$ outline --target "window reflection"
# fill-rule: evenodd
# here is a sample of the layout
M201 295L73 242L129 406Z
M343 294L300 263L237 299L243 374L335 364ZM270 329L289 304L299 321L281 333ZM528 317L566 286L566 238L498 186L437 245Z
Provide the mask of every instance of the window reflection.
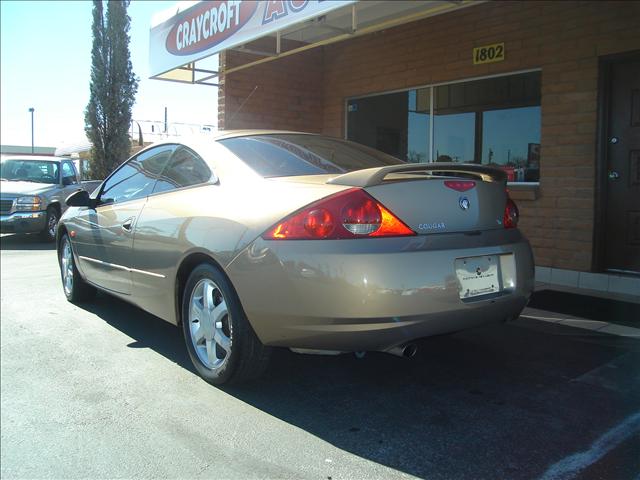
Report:
M507 173L509 181L539 181L540 111L540 106L517 108L487 111L483 112L482 163L503 168Z
M461 114L435 115L434 122L434 146L435 150L434 155L435 160L439 162L474 162L475 130L475 113L459 113Z
M151 193L157 176L163 169L176 145L161 145L145 151L132 158L112 174L105 182L100 195L100 203L117 203L145 197Z
M429 150L430 109L430 89L421 89L408 91L408 119L407 142L407 153L406 160L410 162L426 162L430 160Z
M164 192L179 188L205 183L211 178L211 171L204 161L194 152L186 147L180 146L171 157L166 167L155 183L154 193Z
M347 138L361 144L369 146L400 159L406 160L407 143L406 138L408 105L408 92L401 92L351 100L348 105L348 131Z

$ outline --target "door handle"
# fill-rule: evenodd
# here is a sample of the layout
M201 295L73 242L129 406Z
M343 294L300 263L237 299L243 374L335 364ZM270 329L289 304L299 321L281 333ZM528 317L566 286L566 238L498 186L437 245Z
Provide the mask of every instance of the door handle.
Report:
M124 221L121 227L124 231L129 232L131 232L132 227L133 223L135 217L131 217Z

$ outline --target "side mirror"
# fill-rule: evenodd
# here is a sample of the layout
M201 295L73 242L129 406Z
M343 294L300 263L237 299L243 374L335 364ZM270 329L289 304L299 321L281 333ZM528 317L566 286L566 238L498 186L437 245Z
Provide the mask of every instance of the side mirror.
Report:
M80 190L75 192L67 197L65 201L68 206L77 207L89 207L94 208L94 200L91 199L88 192L84 190Z
M63 186L68 186L74 183L74 178L72 177L64 177L63 176L62 181Z

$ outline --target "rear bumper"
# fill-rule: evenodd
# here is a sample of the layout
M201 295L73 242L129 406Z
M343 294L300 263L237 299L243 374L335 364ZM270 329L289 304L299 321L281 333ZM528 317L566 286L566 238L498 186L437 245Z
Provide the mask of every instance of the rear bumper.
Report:
M46 222L46 212L15 212L15 213L0 216L0 233L36 233L41 231L45 228Z
M268 345L301 348L349 351L356 350L383 350L421 337L452 332L484 324L516 318L527 303L534 286L533 258L529 244L517 230L501 231L470 235L436 235L405 238L322 241L266 241L259 239L228 266L228 273L235 286L248 318L261 341ZM504 287L501 292L464 300L460 299L460 284L454 268L455 258L495 255L510 259L500 271Z

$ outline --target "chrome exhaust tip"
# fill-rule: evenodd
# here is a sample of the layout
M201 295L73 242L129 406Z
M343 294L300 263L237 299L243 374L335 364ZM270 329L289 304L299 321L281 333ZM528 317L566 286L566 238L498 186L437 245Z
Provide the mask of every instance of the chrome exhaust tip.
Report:
M412 358L416 355L418 348L416 344L408 344L404 347L403 356L406 358Z
M394 347L386 351L388 353L397 356L405 358L410 358L414 357L417 352L417 345L411 343L406 344Z

